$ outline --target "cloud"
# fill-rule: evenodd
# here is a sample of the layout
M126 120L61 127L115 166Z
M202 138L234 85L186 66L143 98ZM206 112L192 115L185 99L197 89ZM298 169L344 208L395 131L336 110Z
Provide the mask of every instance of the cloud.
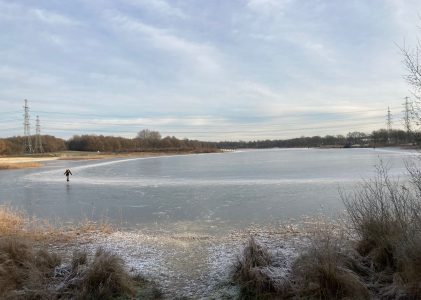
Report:
M108 12L107 17L110 20L120 28L130 33L139 33L147 37L155 47L172 53L176 53L191 61L192 59L194 63L192 66L198 67L202 70L209 72L216 72L221 69L217 57L217 51L211 46L207 44L191 41L176 35L167 30L150 25L138 20L114 11L115 12Z
M44 9L37 8L33 9L30 9L28 12L38 20L45 23L53 25L78 25L81 23L80 22L67 16L50 11Z
M25 87L29 86L46 87L50 87L59 84L59 78L55 76L49 74L43 73L36 71L29 71L29 70L12 67L6 65L0 66L0 83L5 82L9 82L9 86L16 86Z
M157 13L168 16L180 18L184 18L183 19L187 17L182 10L173 6L172 6L167 2L163 0L124 0L131 5Z
M269 14L278 14L282 12L292 1L293 0L248 0L247 5L248 8L253 11L258 13Z
M80 21L66 15L46 9L42 8L36 8L27 6L14 2L6 2L0 1L0 20L5 20L23 22L34 21L46 24L52 25L71 26L79 25L82 23Z

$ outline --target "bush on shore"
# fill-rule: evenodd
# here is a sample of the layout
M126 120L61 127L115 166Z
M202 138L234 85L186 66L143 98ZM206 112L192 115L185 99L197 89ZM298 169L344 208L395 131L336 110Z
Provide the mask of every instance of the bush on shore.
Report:
M283 297L290 293L290 283L285 277L279 276L274 276L273 272L274 266L273 256L263 247L259 244L251 237L241 256L234 265L233 276L234 281L240 285L241 298L246 299L263 299L270 298L273 296Z
M291 272L291 279L294 284L294 294L300 298L313 299L370 299L370 293L359 274L365 274L369 273L366 267L362 265L360 257L355 253L345 250L340 240L330 234L324 234L324 236L313 240L309 248L295 260Z
M408 166L409 176L409 184L402 184L396 180L392 180L388 174L387 167L382 164L377 168L377 176L373 179L365 182L350 196L344 197L344 202L348 213L351 229L356 235L357 251L372 262L375 273L375 291L384 297L393 298L421 298L421 292L421 231L421 205L420 201L421 181L420 169L412 165Z
M73 258L67 262L58 254L53 251L50 245L56 245L57 237L60 242L63 236L70 238L72 234L64 233L58 233L47 224L42 224L30 220L23 214L6 206L0 206L0 299L131 299L135 298L146 299L161 299L161 294L155 283L148 281L138 274L133 274L128 271L122 259L113 253L99 248L91 258L88 252L77 250L73 253ZM79 231L96 230L83 228L79 229L70 229Z
M243 294L272 299L304 298L309 299L368 299L372 298L391 299L421 299L421 293L421 168L408 163L409 183L404 184L390 178L387 166L381 163L377 168L377 176L360 184L352 193L341 195L346 208L346 227L347 238L339 237L328 230L321 232L292 264L285 282L289 282L288 288L281 293L270 284L275 279L271 277L254 276L257 267L261 271L270 264L271 260L264 260L263 257L273 257L261 244L256 248L254 239L250 241L242 256L234 266L233 280L240 285ZM255 260L267 262L261 265L251 263Z
M122 259L117 255L99 248L93 258L89 260L86 252L76 251L70 264L63 264L60 256L45 249L34 250L33 245L18 238L0 238L0 299L132 299L136 297L143 299L161 299L161 294L154 284L137 275L131 275L126 268Z

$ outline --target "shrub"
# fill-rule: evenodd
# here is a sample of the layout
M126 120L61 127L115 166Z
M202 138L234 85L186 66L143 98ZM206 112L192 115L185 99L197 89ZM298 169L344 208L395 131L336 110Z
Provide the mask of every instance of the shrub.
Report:
M86 265L87 261L87 252L85 251L79 251L77 250L73 252L73 254L71 264L71 266L72 272L77 273L78 269L78 267L82 265Z
M239 258L234 266L233 276L233 280L240 285L241 291L241 298L248 299L261 299L285 296L290 292L290 283L284 276L276 276L272 267L273 259L272 255L263 247L256 242L254 238L250 238L247 245L244 249L242 256Z
M360 258L356 253L344 251L342 246L336 238L327 235L320 239L315 239L309 249L297 258L292 267L291 279L293 282L294 294L302 298L321 299L369 299L370 295L369 291L364 282L360 279L359 274L366 274L370 271L361 263Z
M352 195L348 195L343 198L351 224L358 236L358 249L362 255L369 255L373 260L379 270L383 270L387 268L396 269L396 246L402 242L411 238L414 227L421 219L419 203L408 186L402 185L397 181L393 181L388 177L387 168L383 165L378 166L378 174L376 178L364 182Z
M79 288L78 298L83 299L110 299L119 296L125 296L134 295L134 282L125 269L123 260L115 254L99 249L98 248L93 261L88 267L82 276L81 285Z
M374 287L383 297L396 298L402 297L411 298L417 298L421 296L421 255L419 251L421 244L420 230L421 226L421 206L419 200L421 188L421 173L419 168L408 164L409 178L409 184L402 184L397 180L393 180L389 177L387 166L380 164L377 169L377 175L374 179L364 182L350 195L342 196L349 218L352 229L357 234L357 249L359 253L372 261L377 273Z
M35 299L50 298L53 296L47 291L46 284L50 278L55 267L59 265L61 261L59 257L46 251L41 251L35 252L30 245L17 238L4 238L0 240L0 298L27 299Z

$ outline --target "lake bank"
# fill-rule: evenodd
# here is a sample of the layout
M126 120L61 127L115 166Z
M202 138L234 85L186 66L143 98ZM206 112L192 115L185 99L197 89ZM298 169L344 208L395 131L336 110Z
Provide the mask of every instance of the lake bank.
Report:
M101 160L121 158L151 157L155 157L173 155L180 155L193 154L208 153L210 152L186 151L168 151L146 152L111 153L88 152L78 151L64 151L62 152L58 152L42 154L17 156L0 156L0 170L14 169L37 168L42 167L44 162L56 160L67 160L71 161L84 160ZM220 151L215 151L216 153Z
M41 167L43 162L59 159L55 157L32 157L22 156L20 157L0 157L0 170L15 169L36 168L37 168Z
M52 255L58 255L61 259L61 270L70 263L75 252L82 251L93 257L98 249L117 255L124 261L124 268L131 274L138 274L151 283L153 287L160 290L160 299L172 299L176 297L188 297L186 299L235 297L239 292L238 287L232 284L230 277L233 265L241 253L249 238L253 236L268 249L280 251L292 262L298 252L307 242L307 234L304 227L288 225L277 228L266 229L260 228L250 228L246 230L232 232L224 236L220 236L189 234L155 233L136 231L126 231L113 228L105 224L91 223L83 223L70 226L51 225L45 220L32 220L23 213L0 206L0 230L1 234L0 245L7 236L19 240L24 239L26 243L35 249L47 251ZM310 221L306 220L309 227Z

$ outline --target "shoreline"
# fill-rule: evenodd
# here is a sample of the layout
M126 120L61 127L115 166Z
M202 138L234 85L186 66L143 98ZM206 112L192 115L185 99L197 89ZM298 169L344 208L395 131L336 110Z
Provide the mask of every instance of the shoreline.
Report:
M171 156L192 154L215 153L223 153L222 151L210 152L184 151L137 152L121 153L104 153L92 152L67 151L63 152L53 153L43 155L29 156L30 155L14 156L0 156L0 170L22 169L42 167L44 162L56 160L71 160L75 161L82 160L100 160L120 158L152 157L167 156Z
M69 264L73 253L80 251L86 252L92 258L99 249L118 255L124 263L125 269L131 274L138 274L150 282L159 289L161 295L160 299L172 299L176 297L190 299L207 298L218 299L225 298L229 299L234 298L240 293L237 285L233 285L230 279L232 268L251 236L271 251L281 254L289 261L284 270L287 270L302 248L308 244L309 230L309 224L301 223L297 225L282 225L276 228L252 227L242 230L235 230L223 236L219 236L203 234L175 233L149 233L141 230L131 231L109 227L105 224L91 222L76 224L72 226L53 226L40 219L35 221L30 219L24 213L0 206L0 231L2 235L0 240L10 237L18 240L23 239L36 249L43 249L51 253L55 253L63 258L61 267Z

